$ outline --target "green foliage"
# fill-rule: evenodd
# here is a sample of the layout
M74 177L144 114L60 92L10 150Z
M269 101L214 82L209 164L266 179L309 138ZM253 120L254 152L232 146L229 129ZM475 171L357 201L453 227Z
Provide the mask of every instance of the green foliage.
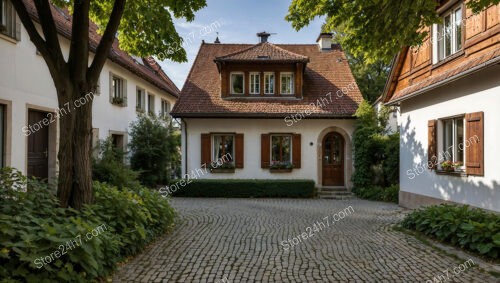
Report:
M131 123L130 130L131 141L130 146L132 152L131 161L131 168L140 172L139 178L142 184L149 187L153 187L160 185L167 184L169 175L168 169L178 167L180 160L179 145L180 147L180 135L175 132L171 123L153 115L141 115L137 121Z
M187 61L186 53L182 46L183 40L177 32L172 18L184 18L188 21L193 21L195 12L206 6L206 0L173 1L167 0L158 0L156 1L127 1L117 34L121 49L138 56L146 57L150 55L156 55L164 59L170 59L178 62ZM109 20L114 4L117 0L90 1L90 19L99 26L99 33L103 33ZM60 7L67 8L71 11L74 0L55 0L54 3Z
M395 184L388 187L374 186L353 189L353 191L357 197L370 200L379 201L398 203L399 195L399 185Z
M149 242L166 231L173 223L174 212L167 200L144 188L135 188L135 192L125 188L119 189L95 182L96 203L100 205L86 205L81 211L61 208L56 198L47 184L29 180L13 169L5 168L0 170L0 255L0 282L96 282L98 277L110 275L118 262L137 252ZM98 227L103 227L102 232L90 239L85 236ZM53 260L45 265L40 259L51 256ZM61 245L63 245L65 254L55 255L56 251L62 252Z
M189 180L189 183L182 187L179 181L173 182L170 186L170 190L174 192L173 196L192 197L212 197L235 198L255 198L272 197L277 198L281 197L292 198L309 198L314 196L315 190L315 183L311 180L237 180L233 179L229 180L216 180L201 179L197 180Z
M353 136L354 154L354 166L355 170L352 176L352 180L355 188L365 189L368 190L374 185L385 186L390 186L399 182L399 133L392 134L388 136L384 134L386 123L383 121L388 118L386 114L382 114L378 116L374 109L367 101L363 101L360 105L356 113L357 121Z
M373 63L379 60L389 62L396 53L404 46L415 46L420 45L428 33L420 33L421 29L440 21L436 11L437 1L433 0L357 0L349 1L333 0L329 1L317 0L293 0L289 8L289 12L286 18L297 31L306 26L317 17L326 16L326 22L324 28L328 30L334 30L342 33L341 44L349 47L353 55L357 57L362 57L369 63ZM500 0L470 0L467 5L479 11L492 4L498 4Z
M94 158L92 169L93 180L106 183L121 188L125 187L134 188L140 186L138 179L138 173L132 170L124 164L125 156L123 151L113 146L110 137L107 140L99 141L98 151L99 150L98 158Z
M460 206L456 205L442 204L443 205L431 206L419 209L406 216L401 225L405 228L419 232L443 242L452 244L481 255L495 259L500 259L500 216L497 214L486 212L480 209L472 209L467 206Z

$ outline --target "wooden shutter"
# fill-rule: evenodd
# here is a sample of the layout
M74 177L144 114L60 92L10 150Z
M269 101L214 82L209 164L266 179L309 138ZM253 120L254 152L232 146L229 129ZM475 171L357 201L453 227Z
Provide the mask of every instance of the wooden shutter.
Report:
M292 161L294 168L301 168L301 134L293 134L292 143Z
M204 164L209 165L211 162L211 135L209 134L201 134L201 162L202 166Z
M429 120L428 123L428 164L432 164L431 168L429 169L436 169L438 161L437 156L437 120Z
M242 134L236 134L235 137L235 167L238 168L243 168L244 166L244 135Z
M261 168L269 168L270 162L270 135L268 134L262 134L261 137Z
M466 131L465 135L466 139L464 147L466 152L466 173L469 175L484 176L484 112L477 112L475 113L466 114L465 118L466 122Z

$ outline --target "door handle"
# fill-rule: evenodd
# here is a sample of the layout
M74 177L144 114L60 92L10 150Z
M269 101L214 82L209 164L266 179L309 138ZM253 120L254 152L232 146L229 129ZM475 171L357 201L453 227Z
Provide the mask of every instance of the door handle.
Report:
M47 148L44 152L45 159L46 158L48 158L48 150Z

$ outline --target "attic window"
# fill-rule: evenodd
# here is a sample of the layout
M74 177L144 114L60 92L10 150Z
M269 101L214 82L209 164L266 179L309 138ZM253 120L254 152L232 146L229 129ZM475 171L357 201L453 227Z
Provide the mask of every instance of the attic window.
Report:
M260 55L256 58L261 59L270 59L270 56L266 55Z
M231 94L243 94L244 92L244 73L240 72L233 72L235 73L231 73L230 79L231 78L230 82L231 88Z

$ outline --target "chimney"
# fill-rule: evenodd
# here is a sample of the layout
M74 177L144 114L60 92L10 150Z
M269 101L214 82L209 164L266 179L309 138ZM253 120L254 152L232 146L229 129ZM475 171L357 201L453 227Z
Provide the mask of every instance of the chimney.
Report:
M333 33L320 33L320 34L318 37L316 42L317 42L321 51L330 51L331 49L332 43Z
M264 43L268 42L268 39L271 34L264 31L263 32L257 33L257 35L260 39L260 43Z

